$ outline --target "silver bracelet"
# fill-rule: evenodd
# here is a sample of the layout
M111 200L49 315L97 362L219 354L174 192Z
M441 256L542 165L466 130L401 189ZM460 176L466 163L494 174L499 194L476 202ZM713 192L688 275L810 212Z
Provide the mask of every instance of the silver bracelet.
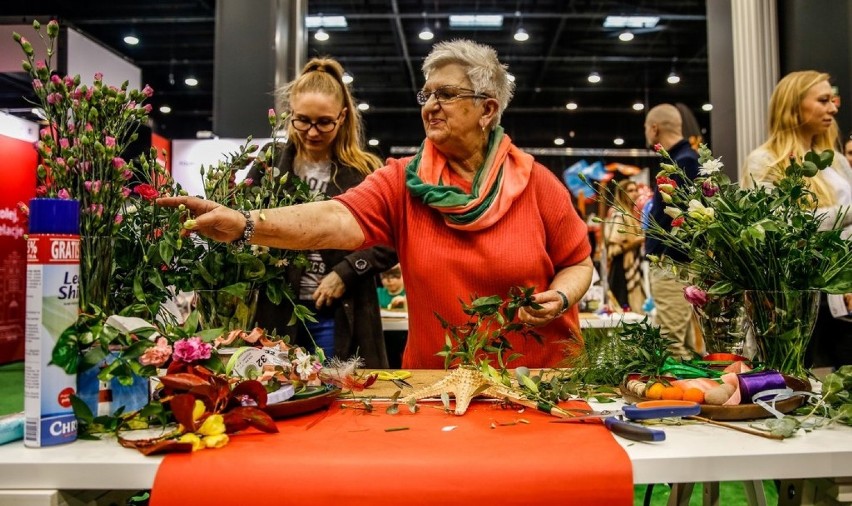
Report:
M243 210L236 210L244 216L246 221L244 230L242 236L238 239L232 242L231 245L234 249L242 249L250 240L254 234L255 230L255 224L251 216L249 211Z

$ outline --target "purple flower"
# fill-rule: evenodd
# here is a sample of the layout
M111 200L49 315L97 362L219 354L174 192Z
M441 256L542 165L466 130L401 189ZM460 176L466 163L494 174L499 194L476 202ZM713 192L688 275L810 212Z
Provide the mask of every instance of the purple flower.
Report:
M684 288L684 298L691 304L695 306L704 306L707 302L707 293L695 285L691 285Z
M719 187L715 185L711 182L709 180L705 180L702 184L702 192L705 197L711 197L715 195L719 191Z
M181 339L174 344L174 349L173 356L182 362L189 363L200 360L208 359L211 355L212 345L208 343L204 343L199 337L193 337L186 339Z

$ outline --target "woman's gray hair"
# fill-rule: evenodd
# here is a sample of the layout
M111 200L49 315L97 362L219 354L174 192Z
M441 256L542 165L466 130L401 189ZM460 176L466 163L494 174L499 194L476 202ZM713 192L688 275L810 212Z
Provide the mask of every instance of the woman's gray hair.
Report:
M431 72L448 64L458 64L462 66L476 93L482 93L494 98L499 102L498 112L490 127L492 128L499 124L503 112L506 108L514 93L514 82L510 81L508 77L507 66L500 63L496 52L492 47L474 42L466 39L456 39L435 44L432 50L425 59L421 69L427 81Z

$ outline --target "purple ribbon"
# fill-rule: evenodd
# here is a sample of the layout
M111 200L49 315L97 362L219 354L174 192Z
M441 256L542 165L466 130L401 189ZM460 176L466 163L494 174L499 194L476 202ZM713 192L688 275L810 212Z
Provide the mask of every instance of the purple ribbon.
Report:
M786 382L783 376L778 372L774 370L766 370L757 373L739 374L738 379L740 388L742 403L752 403L755 395L761 392L768 390L783 389L787 388Z

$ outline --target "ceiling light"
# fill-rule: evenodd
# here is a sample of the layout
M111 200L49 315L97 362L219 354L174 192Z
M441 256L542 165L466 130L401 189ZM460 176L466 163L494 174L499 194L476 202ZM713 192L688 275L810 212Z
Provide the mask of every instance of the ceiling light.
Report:
M566 103L565 107L569 110L575 110L578 108L578 104L575 102L571 101L567 103Z
M637 102L632 105L632 109L636 111L640 111L644 110L645 107L643 103L641 102Z
M659 23L660 18L656 16L607 16L604 21L603 26L606 28L653 28Z
M366 111L370 109L370 105L369 104L365 102L362 102L357 105L358 109L362 111Z
M199 139L212 139L216 137L213 131L209 130L198 130L196 133L196 138Z
M172 113L172 108L170 106L166 105L162 105L161 107L160 105L159 111L164 114L169 114L171 111Z
M634 38L634 34L630 31L624 31L620 33L618 37L620 41L624 42L628 42L633 40Z
M329 39L329 34L323 29L321 28L315 32L314 37L317 41L325 41Z
M140 42L139 38L133 35L128 35L123 38L123 39L126 44L131 45L136 45Z
M601 76L596 72L591 72L588 76L587 78L588 82L593 83L599 83L601 80Z
M712 111L713 107L713 105L709 103L706 103L701 106L701 109L706 112Z
M565 141L562 137L556 137L553 141L554 145L560 146L564 145Z
M666 80L669 84L676 84L680 82L681 79L673 70L669 75Z
M331 16L320 15L316 16L306 16L306 28L310 29L317 28L334 28L338 29L347 28L348 26L347 20L345 16Z
M449 15L449 23L451 28L501 28L503 24L503 15L488 15L477 14L473 15Z
M434 34L431 29L427 26L423 26L425 27L419 32L418 36L421 40L428 41L433 39L434 38Z
M613 144L620 146L624 144L624 139L620 137L615 137L617 138L613 139Z
M530 37L527 31L522 27L520 27L515 33L513 37L516 41L523 42L527 41Z
M344 75L342 76L342 80L344 84L350 84L354 81L354 77L349 74L348 72L344 72Z
M368 140L368 145L373 146L378 146L379 144L379 140L374 138Z
M191 86L193 87L198 85L198 81L196 78L192 77L187 77L184 82L187 86Z

